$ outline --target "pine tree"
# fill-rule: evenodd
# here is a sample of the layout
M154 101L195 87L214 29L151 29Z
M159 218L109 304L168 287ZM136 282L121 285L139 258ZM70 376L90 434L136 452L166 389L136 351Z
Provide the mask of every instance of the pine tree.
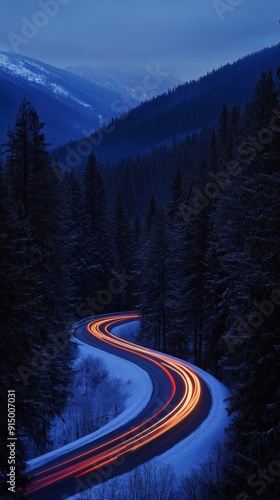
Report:
M202 365L203 359L202 353L204 340L203 337L204 328L206 273L205 260L208 247L209 217L209 213L211 209L212 199L207 197L205 193L205 188L208 182L208 167L207 163L204 159L197 169L195 169L192 179L188 181L180 207L181 214L183 215L181 232L184 234L184 275L183 273L184 285L185 316L187 319L186 328L193 333L192 349L194 362L199 365Z
M20 424L21 433L29 435L29 441L39 444L44 441L53 416L61 411L66 397L71 355L70 342L65 342L63 348L57 349L55 337L64 326L69 313L69 300L72 290L68 254L68 236L65 229L63 207L61 202L62 194L61 178L53 168L46 147L45 139L37 112L28 101L24 100L19 110L15 126L9 134L9 141L7 145L7 174L9 193L8 213L12 224L18 224L18 230L14 230L17 240L11 239L12 246L11 250L12 262L6 263L5 269L16 292L7 295L8 307L15 308L9 315L12 319L11 327L7 334L8 338L20 348L16 358L19 388L19 400L22 400L22 415L28 415L29 423L24 418ZM45 346L50 346L54 356L44 352ZM49 381L55 378L56 383L52 385Z
M141 235L142 227L140 217L138 213L137 213L135 217L133 229L133 238L135 246L134 251L134 255L137 251L137 250L139 247L141 239Z
M227 289L222 301L227 302L228 313L226 320L226 342L228 348L222 361L223 368L232 386L232 395L229 401L229 409L233 416L229 431L228 445L230 452L230 460L225 472L225 495L229 496L240 489L248 489L247 479L258 470L266 468L277 456L276 442L279 438L279 428L277 414L279 410L279 386L277 379L279 368L278 347L280 338L279 321L279 308L272 301L276 289L279 289L280 278L279 257L278 252L280 241L279 222L280 208L279 201L280 185L279 162L279 136L274 131L264 143L259 142L259 146L249 160L240 159L240 175L219 201L214 227L217 238L218 252L222 270L227 275ZM267 130L273 116L273 110L278 108L279 102L272 77L268 75L262 75L251 101L245 112L244 125L244 132L251 143L252 132ZM264 498L276 498L277 485L269 484L264 493Z
M167 275L166 260L167 256L166 251L166 215L161 209L155 217L152 225L150 228L150 237L145 242L141 252L141 267L139 280L140 284L140 290L138 294L138 308L143 315L141 323L140 339L144 342L156 349L166 351L167 343L168 320L167 313Z
M32 386L28 389L26 383L32 369L33 349L41 345L37 335L40 324L40 316L39 312L42 306L42 300L37 280L37 267L39 259L39 253L25 218L21 219L15 209L11 203L7 183L0 164L0 245L1 249L0 286L1 299L0 304L0 340L1 362L0 375L2 386L0 406L4 409L7 405L7 390L16 390L17 412L17 431L19 439L17 449L16 466L18 485L24 485L26 481L22 476L25 466L26 454L23 445L23 438L26 431L30 436L30 440L34 439L37 426L41 419L41 414L44 410L43 404L35 400L35 393L38 386L38 378L34 377ZM7 424L5 412L1 412L0 427L0 455L1 473L4 478L7 471L7 449L6 442ZM36 405L37 409L31 420L28 412L29 406ZM20 368L25 365L25 372ZM25 208L21 207L23 213ZM5 479L4 484L8 486Z
M186 360L190 352L190 346L192 339L191 334L192 328L190 327L186 303L186 278L187 272L186 247L188 244L186 227L181 212L176 212L173 216L168 225L168 230L166 239L167 245L167 302L166 300L167 316L169 321L167 335L167 350L170 354L178 356Z
M82 283L83 255L85 251L84 247L86 236L84 225L86 218L85 208L83 203L82 190L79 180L76 178L73 169L70 173L66 172L63 179L64 199L65 225L68 236L69 255L70 263L70 272L73 283L73 295L72 304L75 308L75 312L79 312L77 308L84 297L84 289Z
M154 195L152 195L150 201L148 210L146 215L145 226L145 231L147 235L148 236L149 236L152 228L153 223L154 223L157 212L157 206Z
M219 117L219 121L218 126L217 133L219 148L223 153L227 151L229 136L230 117L230 113L227 106L225 104L222 109L222 111Z
M132 274L133 266L133 260L134 254L132 229L129 222L122 197L119 195L116 201L114 214L113 235L113 244L115 248L115 254L116 270L120 275L124 269L130 276ZM133 288L133 282L131 281L126 285L124 286L122 291L115 299L114 303L119 310L129 310L134 307L132 302Z
M83 249L83 262L82 279L84 286L84 297L93 297L103 289L107 289L109 280L112 278L112 271L114 264L108 235L109 227L109 221L107 209L107 198L102 177L99 171L95 155L93 153L89 156L83 179L83 191L85 215L85 219L83 223L84 242Z

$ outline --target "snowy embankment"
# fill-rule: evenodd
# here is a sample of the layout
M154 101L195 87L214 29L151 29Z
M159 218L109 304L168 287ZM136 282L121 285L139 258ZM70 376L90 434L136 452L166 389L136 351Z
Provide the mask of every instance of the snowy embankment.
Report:
M225 400L229 395L228 389L215 378L203 370L189 363L180 360L195 371L206 383L210 391L212 398L212 403L210 411L206 419L192 434L164 453L147 462L152 466L157 465L171 466L178 478L185 475L189 475L194 469L199 469L201 465L209 460L214 450L215 445L224 441L225 433L225 429L229 423L229 418L227 414ZM139 321L135 321L128 324L116 327L111 332L122 338L133 341L138 328ZM100 492L100 499L104 497L101 495L103 484L95 486L92 490L93 498L98 498ZM81 494L70 497L69 500L81 500ZM129 473L121 476L124 481L129 481ZM113 479L106 483L110 488L110 483L114 481Z
M28 472L42 466L65 453L97 439L107 434L128 422L139 414L146 406L150 400L153 388L151 380L148 374L142 369L129 361L120 358L114 355L101 351L75 339L71 339L77 344L78 350L77 362L90 356L101 359L105 365L111 377L121 379L128 395L125 402L125 407L124 411L106 425L94 432L82 438L41 456L28 461ZM120 334L121 327L116 327L115 334L117 334L117 328ZM135 324L131 330L136 328Z
M229 419L226 409L225 399L229 397L229 392L227 388L211 375L190 363L179 360L183 363L194 370L206 383L210 391L212 400L212 405L208 416L204 422L188 437L166 452L152 460L159 461L163 464L173 466L176 472L180 475L198 467L209 459L215 445L224 440L224 431L229 423ZM111 332L122 338L133 341L138 328L139 320L128 324L116 327ZM175 357L168 356L172 359Z

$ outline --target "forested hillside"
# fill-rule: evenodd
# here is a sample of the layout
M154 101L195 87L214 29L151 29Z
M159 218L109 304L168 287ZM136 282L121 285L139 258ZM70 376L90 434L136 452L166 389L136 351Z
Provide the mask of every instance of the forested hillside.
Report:
M45 139L41 132L42 128L37 113L30 103L24 100L20 108L15 125L8 135L7 152L7 159L4 172L2 166L0 179L1 193L0 201L1 223L1 306L0 350L2 354L1 371L2 390L1 395L1 408L7 407L6 399L8 390L15 390L17 397L18 452L17 461L17 473L23 468L25 454L22 448L33 442L39 447L46 441L52 418L61 411L66 401L72 355L66 326L73 293L73 286L69 271L71 263L71 248L65 223L65 207L61 201L63 194L62 185L52 167L45 145ZM7 464L6 428L7 424L4 413L1 425L1 473L6 474L2 464Z
M57 149L52 152L53 159L57 158L63 171L69 171L73 168L76 175L81 180L87 156L91 151L95 154L102 173L109 200L115 199L121 192L130 215L143 214L152 194L159 204L169 201L172 195L171 186L178 166L183 176L188 176L194 165L200 162L210 146L212 129L217 125L221 108L225 105L229 111L236 106L242 111L250 98L261 71L277 68L279 61L279 47L272 47L211 72L201 79L182 85L171 91L143 104L117 120L113 120L109 126L99 130L96 135Z
M62 173L59 164L51 163L38 115L30 102L23 100L15 125L8 135L7 158L0 177L1 199L1 315L0 346L2 354L1 377L4 383L3 399L8 389L17 389L18 432L24 449L28 440L46 441L53 416L62 412L66 401L72 353L68 339L69 321L104 312L137 309L143 316L139 341L149 346L187 359L209 371L229 385L232 392L228 405L233 422L229 428L225 462L218 482L211 484L211 491L203 491L203 482L197 484L200 498L221 499L252 498L262 489L264 499L276 499L279 485L279 457L276 445L279 438L279 320L280 306L279 245L280 183L279 160L280 152L279 73L263 72L244 111L237 106L220 108L217 127L190 138L180 145L173 144L170 161L174 161L171 185L172 201L160 204L153 195L135 218L129 214L122 193L124 186L120 186L120 194L109 204L103 177L95 155L89 154L81 183L73 171ZM130 175L132 196L137 196L138 177ZM25 451L19 447L17 468L23 470ZM262 476L263 469L271 471L268 479ZM3 444L1 463L7 463ZM1 435L6 432L5 422L1 422Z
M95 152L99 164L104 168L109 161L112 165L130 155L134 158L138 154L150 153L152 149L164 144L172 145L173 139L184 139L187 135L206 127L210 127L216 124L221 107L225 104L229 107L239 105L242 109L251 96L254 87L261 72L270 69L275 70L279 64L279 47L275 46L245 57L232 64L228 64L210 73L196 81L191 81L177 87L169 92L144 103L129 112L128 105L120 100L117 111L123 115L118 119L113 119L108 126L101 129L86 140L71 142L66 146L56 149L53 153L53 158L57 157L64 169L73 167L77 173L84 169L89 147ZM159 68L159 73L155 72L154 79L161 81L164 77Z
M230 113L225 106L221 112L217 129L213 133L209 150L204 159L195 168L191 177L183 181L179 170L173 184L173 200L165 209L151 202L138 255L137 290L137 305L143 315L140 340L145 344L190 360L222 379L233 390L228 405L232 421L229 427L225 461L220 466L220 479L203 487L203 478L195 477L199 498L216 499L256 498L261 492L264 499L277 499L279 491L279 450L276 444L279 440L279 364L280 274L279 259L280 237L280 174L279 170L280 150L279 69L278 81L272 73L263 73L255 88L252 98L242 114L234 107ZM268 468L271 475L264 475Z
M22 473L25 468L27 449L45 450L53 420L63 412L69 396L69 388L72 377L72 359L75 354L70 342L70 330L74 320L83 317L87 309L92 315L102 311L110 302L112 310L125 310L132 306L131 285L133 278L129 261L135 253L132 240L125 244L128 237L129 223L121 200L117 200L115 212L109 215L106 203L106 196L102 178L99 172L94 155L89 157L82 187L72 173L63 176L58 164L53 165L46 147L45 138L37 112L30 102L24 99L19 109L14 126L8 133L5 165L0 168L0 209L1 281L0 348L2 355L0 374L2 385L0 406L6 409L8 389L16 392L17 438L16 474L20 485L25 483ZM8 451L6 438L7 426L5 412L0 423L0 474L4 481L7 473ZM99 292L107 289L109 280L113 281L116 292L112 300ZM6 488L5 498L14 498L15 494L9 496ZM23 498L23 494L19 492L16 498Z

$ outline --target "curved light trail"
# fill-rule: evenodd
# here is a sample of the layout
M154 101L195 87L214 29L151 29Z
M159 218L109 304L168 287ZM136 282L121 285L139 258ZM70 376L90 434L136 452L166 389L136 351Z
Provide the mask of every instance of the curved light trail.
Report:
M99 445L92 444L86 451L75 450L70 458L60 460L34 474L34 481L27 494L35 493L49 487L69 478L74 482L86 475L90 474L115 461L150 445L161 441L170 431L178 428L187 422L188 418L194 414L200 403L202 394L200 378L188 367L178 360L117 337L111 333L112 328L121 323L139 319L139 315L132 313L123 314L101 317L89 322L86 327L88 334L100 343L100 347L116 354L133 356L134 360L141 366L142 362L155 368L160 377L164 392L160 406L155 408L142 420L134 425L127 424L125 430L120 431L111 438L108 434Z

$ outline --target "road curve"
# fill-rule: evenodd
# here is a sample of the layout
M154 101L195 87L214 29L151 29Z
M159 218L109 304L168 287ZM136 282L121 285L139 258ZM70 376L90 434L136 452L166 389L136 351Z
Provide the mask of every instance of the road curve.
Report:
M90 345L121 357L135 363L148 373L153 383L153 392L150 401L142 412L128 423L100 438L63 455L33 472L33 482L28 491L29 498L62 500L127 471L136 466L165 451L193 432L208 415L211 405L210 391L204 381L189 367L177 360L114 336L110 330L115 326L140 318L134 312L98 317L93 320L81 322L77 325L76 332L78 339Z

